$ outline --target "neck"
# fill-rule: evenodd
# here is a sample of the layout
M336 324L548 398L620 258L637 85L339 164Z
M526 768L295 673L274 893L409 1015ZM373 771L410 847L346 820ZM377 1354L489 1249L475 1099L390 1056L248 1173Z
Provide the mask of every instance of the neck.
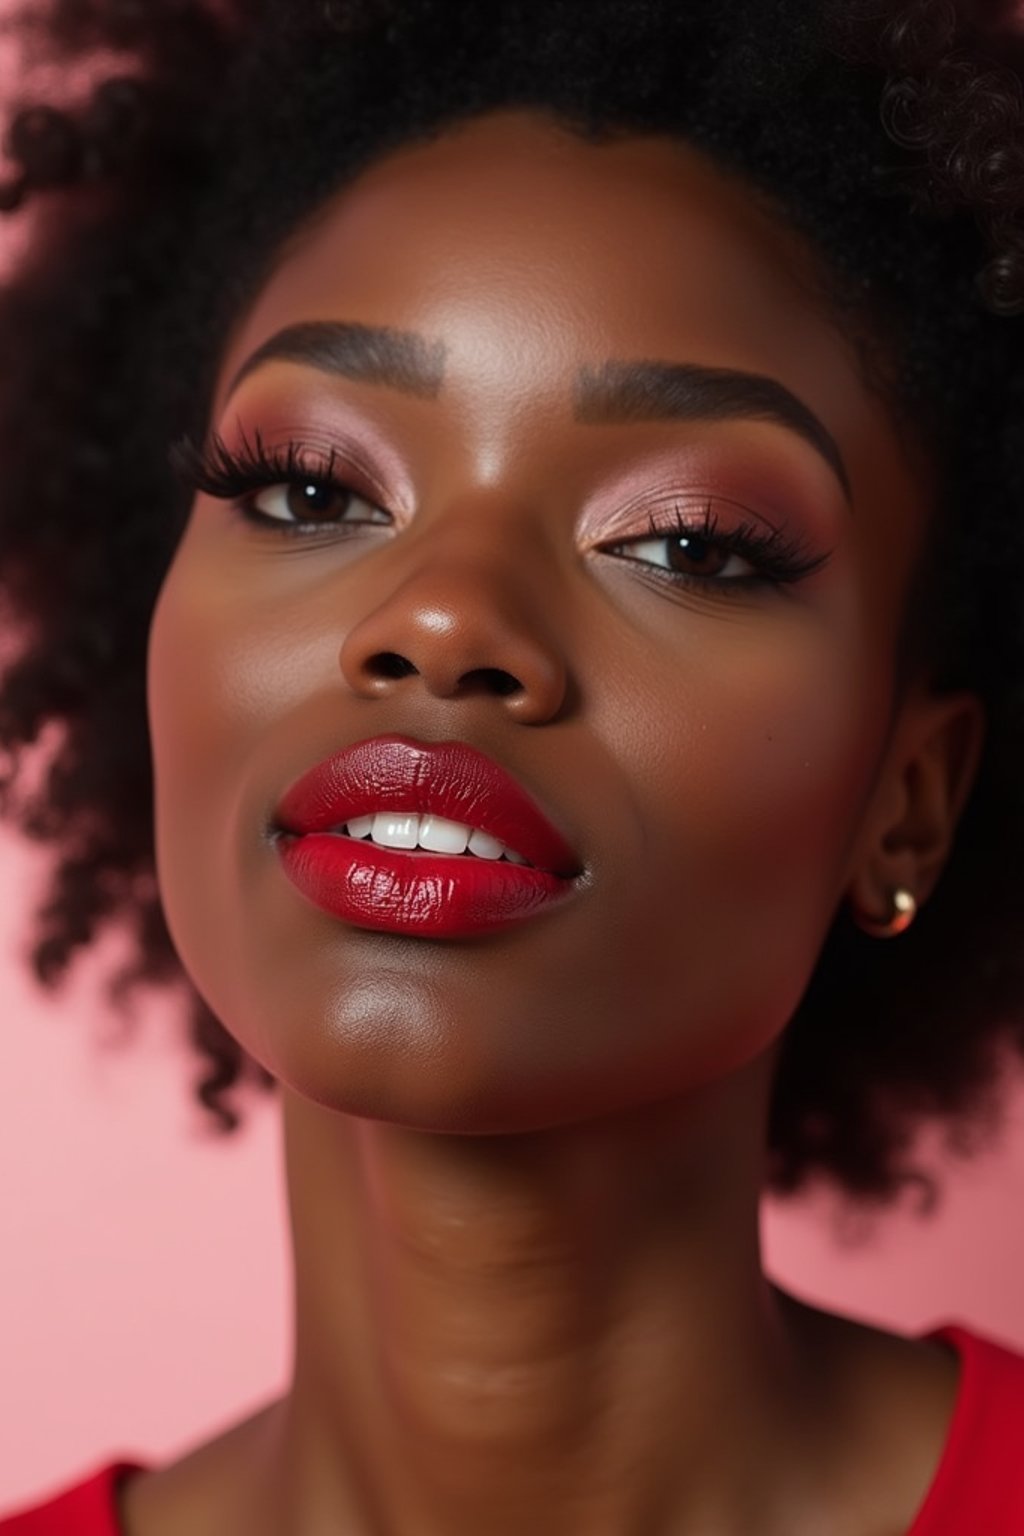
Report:
M291 1391L281 1404L274 1493L284 1529L443 1532L464 1530L569 1535L658 1529L665 1517L715 1520L720 1530L745 1528L738 1493L748 1500L761 1475L765 1497L786 1461L785 1445L804 1436L814 1416L812 1369L796 1345L792 1313L760 1268L759 1222L767 1064L754 1065L686 1101L607 1122L537 1134L483 1138L427 1134L343 1116L285 1093L286 1152L295 1250L295 1368Z

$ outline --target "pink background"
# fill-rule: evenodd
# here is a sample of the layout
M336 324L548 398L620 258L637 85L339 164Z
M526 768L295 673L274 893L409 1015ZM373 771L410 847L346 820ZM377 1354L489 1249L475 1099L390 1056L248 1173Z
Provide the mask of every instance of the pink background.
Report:
M211 1140L190 1098L191 1066L170 1007L158 998L141 1004L137 1036L123 1048L91 975L91 959L61 999L38 993L18 955L45 870L43 856L7 831L0 833L0 980L3 1022L0 1054L0 1510L49 1489L116 1455L168 1460L283 1389L288 1370L290 1284L276 1097L255 1101L246 1129L230 1142ZM883 1325L917 1331L949 1318L964 1321L1024 1351L1024 1092L1015 1091L1004 1145L954 1173L939 1218L922 1224L904 1212L885 1217L860 1247L840 1247L824 1202L783 1209L766 1201L763 1225L768 1272L804 1297ZM120 951L110 942L96 956L108 964Z

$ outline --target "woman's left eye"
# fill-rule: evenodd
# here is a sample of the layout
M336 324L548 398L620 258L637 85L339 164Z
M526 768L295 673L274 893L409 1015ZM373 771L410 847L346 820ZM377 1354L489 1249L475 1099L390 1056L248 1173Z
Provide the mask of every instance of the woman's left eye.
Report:
M674 529L651 537L628 540L604 547L606 553L629 551L627 558L654 566L676 577L748 583L757 579L757 567L730 545L730 541L723 537L709 538L699 532L680 533Z
M660 524L652 514L647 535L600 546L602 553L620 555L642 567L657 580L678 588L689 586L709 593L731 596L747 591L792 584L812 573L828 560L829 554L815 554L799 536L749 519L730 529L721 531L712 503L706 502L696 517L686 518L680 506L675 507L668 522Z

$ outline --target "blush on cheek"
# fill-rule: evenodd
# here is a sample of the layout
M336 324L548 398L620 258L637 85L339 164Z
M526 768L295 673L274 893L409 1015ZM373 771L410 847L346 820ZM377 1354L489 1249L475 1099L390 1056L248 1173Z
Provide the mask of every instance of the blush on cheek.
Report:
M787 886L798 903L806 906L808 920L830 921L842 888L846 863L872 785L886 728L885 699L863 694L864 677L845 676L842 686L815 689L767 712L753 696L737 705L737 716L749 722L743 740L734 746L735 776L726 768L721 786L731 813L729 828L719 827L722 856L731 858L736 885L762 906L768 923L772 911L778 910Z
M216 873L212 866L225 835L225 793L232 771L230 712L220 692L217 644L204 620L204 605L196 601L197 589L183 578L181 550L161 589L151 622L147 658L147 704L154 778L154 823L158 880L167 923L184 962L189 965L191 916L199 909Z
M718 949L722 975L733 974L732 1004L741 1009L742 976L753 978L756 985L746 1000L755 1032L796 1004L809 978L843 893L847 862L875 773L887 718L887 701L876 677L837 647L811 647L805 638L785 653L768 646L757 656L750 649L727 670L719 652L720 672L691 696L688 707L699 729L681 748L689 806L682 803L668 840L684 852L690 869L703 873L704 887L697 897L681 885L682 909ZM709 1016L721 1005L713 990L705 998ZM660 785L660 803L672 804L668 785Z

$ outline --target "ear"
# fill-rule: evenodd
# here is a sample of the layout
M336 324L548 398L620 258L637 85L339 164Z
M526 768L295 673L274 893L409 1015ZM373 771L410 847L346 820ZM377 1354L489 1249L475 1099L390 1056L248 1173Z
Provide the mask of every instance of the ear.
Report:
M975 693L937 694L913 692L904 703L862 824L848 895L855 922L860 915L876 923L887 923L892 916L892 892L901 887L910 891L920 908L935 888L952 849L957 823L972 788L981 758L986 728L985 707Z

